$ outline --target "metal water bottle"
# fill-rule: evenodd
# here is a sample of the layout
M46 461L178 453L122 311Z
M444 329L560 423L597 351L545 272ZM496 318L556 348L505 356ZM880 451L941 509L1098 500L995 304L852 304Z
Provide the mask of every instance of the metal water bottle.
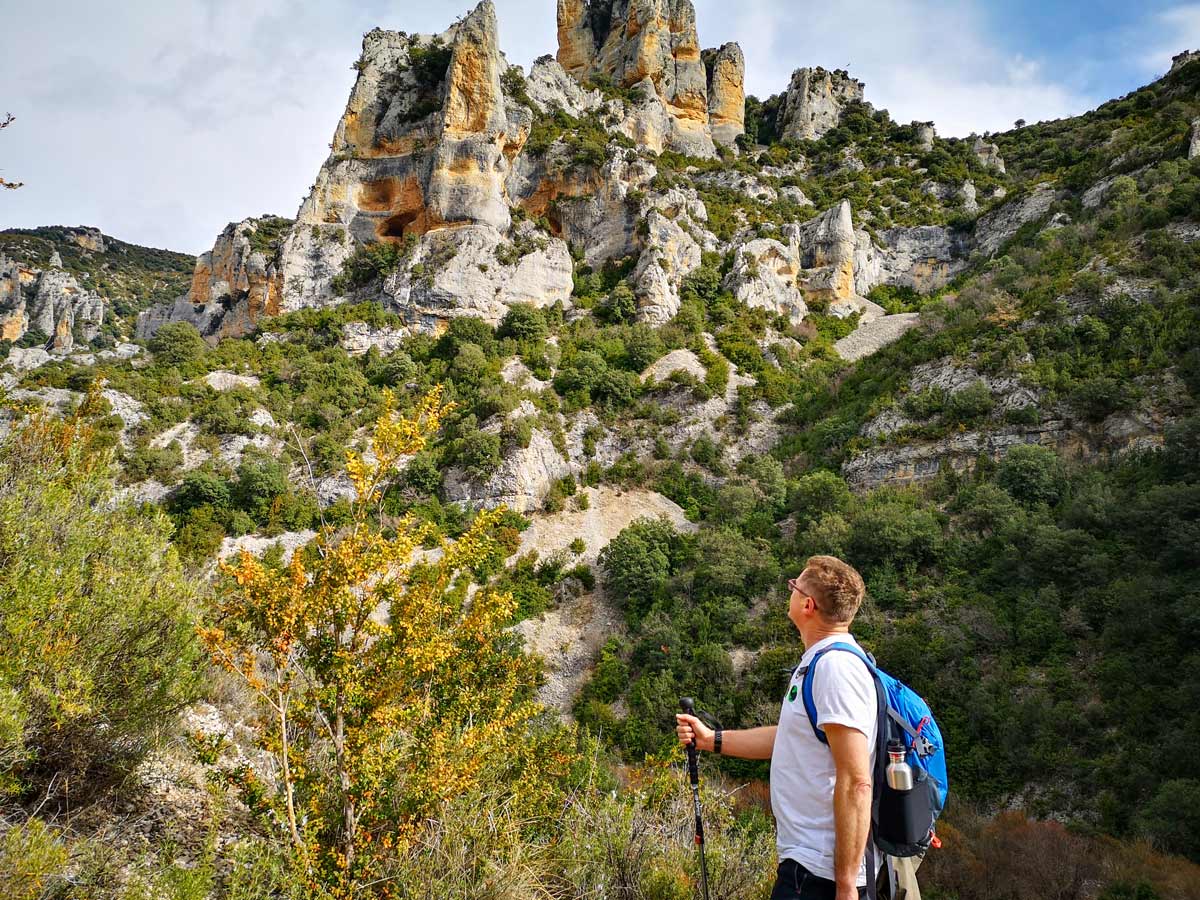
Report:
M888 785L894 790L903 791L911 790L913 786L913 774L911 768L905 759L906 755L903 743L897 740L888 741L887 749L889 760L886 770L886 777Z

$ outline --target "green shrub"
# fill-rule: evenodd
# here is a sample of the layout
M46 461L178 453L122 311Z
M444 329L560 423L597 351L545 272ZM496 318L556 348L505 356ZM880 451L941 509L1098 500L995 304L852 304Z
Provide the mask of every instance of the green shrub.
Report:
M39 419L19 428L0 448L0 686L19 699L27 758L16 771L28 788L44 787L56 796L69 782L72 802L78 804L135 765L176 711L195 697L201 671L191 618L199 590L184 574L175 551L169 546L170 525L162 514L148 516L109 501L114 483L107 457L95 457L79 436L87 432L81 420L46 424Z
M52 831L40 819L34 818L9 828L0 839L0 895L9 900L38 900L55 895L66 879L69 857L68 850Z
M999 465L996 479L998 484L1017 500L1025 505L1047 504L1054 505L1061 499L1066 487L1066 476L1064 464L1054 451L1037 445L1020 445L1011 449Z
M667 519L642 519L625 528L601 553L600 562L609 588L633 618L640 618L648 609L656 594L666 586L672 571L672 559L678 551L678 537Z
M193 324L186 322L168 322L160 327L148 344L150 351L154 353L156 364L174 368L185 367L199 359L207 352L208 346Z

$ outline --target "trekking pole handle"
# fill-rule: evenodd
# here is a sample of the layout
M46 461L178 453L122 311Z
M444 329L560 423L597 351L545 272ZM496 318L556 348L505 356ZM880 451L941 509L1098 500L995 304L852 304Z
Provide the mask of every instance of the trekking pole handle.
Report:
M688 767L689 779L693 786L698 785L698 754L695 735L693 732L693 738L687 748ZM685 715L696 716L694 699L690 697L681 697L680 702L680 708Z

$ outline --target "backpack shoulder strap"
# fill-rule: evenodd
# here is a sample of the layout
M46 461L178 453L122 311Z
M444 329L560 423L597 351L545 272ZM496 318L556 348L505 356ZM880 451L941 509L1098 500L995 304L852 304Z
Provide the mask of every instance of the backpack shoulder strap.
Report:
M802 696L805 709L815 736L823 745L828 743L825 733L817 725L817 713L812 687L814 670L817 664L826 653L834 650L849 652L863 661L867 666L873 679L877 681L875 664L873 658L855 645L844 642L839 642L827 646L817 653L809 664L800 669L802 677Z

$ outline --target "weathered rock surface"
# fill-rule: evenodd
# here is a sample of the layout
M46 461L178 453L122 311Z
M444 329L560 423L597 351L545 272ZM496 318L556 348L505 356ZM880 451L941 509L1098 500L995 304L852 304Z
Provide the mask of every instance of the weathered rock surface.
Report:
M557 59L567 73L582 83L604 77L623 89L645 84L641 131L662 137L664 146L700 158L715 156L714 139L730 145L741 131L744 114L744 60L734 44L711 52L711 68L702 57L696 27L695 11L691 0L558 0L557 11L559 49ZM657 113L654 101L660 102L665 123Z
M777 126L784 139L797 140L817 140L838 125L843 111L848 104L863 101L865 85L849 76L844 70L828 71L822 68L801 68L794 71L779 113Z
M707 72L708 110L712 137L715 142L728 146L735 145L737 138L744 134L745 92L744 88L745 60L740 45L730 42L715 50L705 50L702 55Z
M1200 118L1197 118L1192 121L1189 142L1188 159L1190 160L1200 156Z
M255 248L254 239L260 227L278 221L270 217L260 217L229 224L218 237L212 250L198 256L189 293L172 303L152 308L139 315L135 334L142 339L150 339L167 321L189 321L209 340L215 342L224 337L240 337L252 332L261 318L281 313L280 283L274 258Z
M546 662L548 681L539 691L538 699L549 707L566 713L607 637L624 631L624 617L601 591L565 597L554 609L537 618L520 622L514 630L524 638L527 648L539 654ZM531 525L522 535L520 548L512 559L534 551L541 558L564 552L576 538L584 540L585 548L577 561L594 566L601 551L625 528L639 519L665 517L680 533L694 533L698 527L689 521L680 507L662 495L647 491L622 491L609 487L583 489L589 501L588 509L535 516Z
M89 342L98 336L104 315L104 302L99 295L80 286L74 277L61 267L61 259L44 270L25 265L0 254L0 340L18 341L28 333L35 332L45 339L42 349L55 354L67 354L74 348L76 340Z
M928 293L942 288L966 267L969 254L969 243L965 235L943 226L910 226L887 229L879 233L882 244L876 244L866 231L857 231L855 237L854 266L855 291L865 296L875 287L882 284L910 287L922 293Z
M843 359L852 362L874 354L884 347L895 342L919 324L920 317L919 313L905 313L880 317L862 325L849 335L835 342L834 348Z
M526 82L527 94L543 113L550 113L559 109L577 118L587 113L596 111L604 105L603 95L597 90L585 90L575 79L571 77L559 62L551 57L544 57L534 62Z
M361 356L373 348L385 356L395 352L410 335L410 330L406 328L391 329L386 327L375 329L363 322L352 322L343 326L340 344L351 356Z
M675 219L669 218L657 209L652 209L645 219L647 230L645 246L634 274L634 289L639 301L639 318L653 325L665 324L678 312L680 301L679 290L683 277L701 265L701 248L692 237Z
M525 223L514 236L519 243L507 240L499 231L489 225L472 225L450 230L433 231L422 236L406 265L386 280L384 289L390 305L417 329L435 332L445 320L458 316L476 316L496 326L512 304L525 303L544 308L558 302L570 307L573 265L565 241L538 232L531 223Z
M916 136L918 148L925 152L931 151L933 148L936 131L932 122L924 122L922 123L913 123L916 129Z
M857 243L849 201L844 201L819 216L800 225L786 226L784 230L797 250L799 263L802 271L798 277L798 283L807 296L820 298L831 303L852 300L855 296L854 256Z
M976 223L973 238L974 246L989 256L994 254L1015 235L1023 225L1046 217L1059 196L1054 183L1043 183L1038 185L1029 193L1018 199L1012 200L984 215Z
M739 247L733 266L724 283L725 289L730 290L738 301L752 308L761 308L785 315L793 322L802 321L808 313L808 307L798 286L800 263L798 249L790 241L787 245L772 239L755 239Z
M549 434L535 427L528 447L517 449L504 458L499 469L484 483L470 479L464 471L454 468L447 471L444 483L446 498L453 502L464 502L491 507L504 505L518 512L528 512L539 508L555 482L567 476L571 471L568 462L553 444ZM487 425L484 430L499 430L500 422Z
M993 169L1002 174L1006 173L1005 163L996 144L986 142L982 137L976 136L972 146L973 153L985 167Z

